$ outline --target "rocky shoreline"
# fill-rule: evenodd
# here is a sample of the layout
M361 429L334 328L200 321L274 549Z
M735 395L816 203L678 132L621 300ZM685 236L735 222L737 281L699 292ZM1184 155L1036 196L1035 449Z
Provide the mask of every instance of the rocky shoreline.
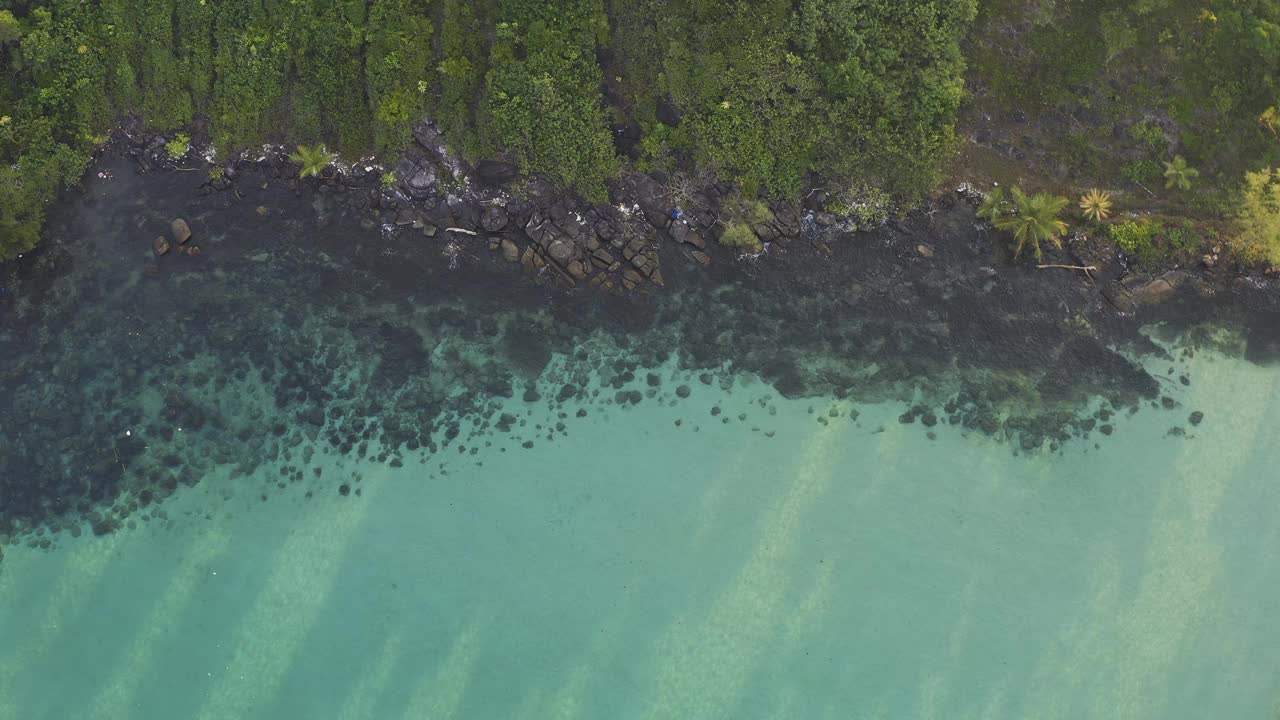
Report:
M380 167L358 164L316 180L300 180L280 149L226 163L220 178L165 172L162 143L121 132L89 192L69 199L42 249L0 270L0 345L12 360L1 369L0 540L49 544L59 531L109 532L183 486L227 466L242 474L279 464L281 487L297 482L352 484L311 473L311 454L318 451L395 464L429 453L509 439L514 451L566 431L587 412L645 402L682 403L702 384L732 384L743 374L759 375L784 396L842 403L898 401L906 407L899 421L931 434L947 427L1008 443L1014 452L1062 452L1069 442L1101 442L1122 430L1120 418L1143 407L1172 414L1176 436L1207 420L1178 399L1193 379L1178 371L1179 355L1208 348L1271 363L1280 358L1280 294L1269 278L1221 279L1201 271L1141 279L1070 244L1056 263L1096 266L1090 274L1010 262L1005 242L974 219L972 195L956 191L874 229L860 229L813 206L769 204L773 219L755 226L768 252L745 258L716 243L716 209L726 187L696 189L697 205L680 206L660 179L633 174L620 181L611 205L587 206L533 179L512 195L511 167L494 164L469 171L444 152L427 129L397 167L400 187L382 189ZM155 256L149 243L179 216L191 236L173 246L205 250ZM1156 378L1133 361L1142 357L1169 360L1169 372ZM815 413L815 423L857 415L832 406L837 415ZM675 359L680 369L670 378L652 371ZM1140 329L1157 324L1163 347Z
M552 283L568 289L582 284L612 290L664 285L659 249L669 249L704 266L737 255L717 242L725 230L723 202L733 188L704 178L700 183L664 174L627 173L610 188L611 203L592 205L571 193L558 191L543 177L522 178L516 166L497 160L482 161L472 168L449 149L444 137L429 120L414 127L414 145L402 153L390 170L396 182L383 186L384 168L372 162L336 163L314 180L296 178L286 145L266 146L217 165L217 175L202 186L202 192L238 194L237 182L284 181L296 191L342 195L351 209L366 214L367 224L413 228L425 237L450 243L478 236L488 240L490 250L534 273L543 272ZM1203 298L1223 292L1257 293L1269 297L1273 307L1280 304L1280 278L1274 269L1237 267L1220 260L1220 247L1198 265L1154 274L1132 270L1116 247L1078 232L1070 234L1063 249L1050 248L1041 265L1081 268L1116 312L1132 316L1140 307L1170 300L1181 285ZM832 243L902 222L890 219L860 226L856 219L827 211L827 193L815 187L802 202L766 201L769 217L750 226L767 254L798 249L829 258ZM116 131L104 150L133 158L144 172L173 169L174 163L165 150L166 136L145 133L135 122ZM976 207L983 195L966 186L937 196L904 215L931 215L960 201ZM1032 263L997 253L993 267L1027 266ZM930 242L913 248L922 259L934 259L935 249ZM199 127L192 129L197 142L209 136Z

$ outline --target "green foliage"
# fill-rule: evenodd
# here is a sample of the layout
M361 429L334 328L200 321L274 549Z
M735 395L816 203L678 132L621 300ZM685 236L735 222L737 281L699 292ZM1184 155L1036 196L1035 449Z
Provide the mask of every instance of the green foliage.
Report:
M1143 159L1125 165L1121 170L1121 175L1132 182L1144 184L1153 182L1163 175L1160 163L1152 159Z
M748 253L755 254L762 251L763 247L761 242L749 225L744 222L732 221L727 226L719 241L725 246L741 250Z
M208 175L211 180L217 180L223 178L225 174L225 170L223 166L219 165L215 165L210 168Z
M178 160L184 157L190 149L190 136L184 133L177 133L173 139L165 144L166 151L171 160Z
M644 157L692 160L752 192L759 187L777 195L791 195L801 188L808 173L817 173L836 187L869 186L882 188L900 200L917 198L937 183L940 167L952 148L955 115L963 92L959 42L974 15L976 2L923 2L919 0L746 0L725 3L636 0L612 11L618 55L612 73L625 96L617 111L644 131L640 141ZM658 106L673 105L683 117L675 129L657 120Z
M863 185L855 185L836 195L828 204L828 208L831 212L851 218L859 226L877 225L887 219L891 213L894 204L892 196L882 189Z
M736 193L725 198L722 205L722 216L725 223L725 230L719 241L723 245L742 250L749 253L760 253L764 247L752 227L773 220L773 215L764 202Z
M1164 176L1166 180L1166 189L1177 188L1185 191L1191 189L1191 180L1199 176L1199 171L1188 166L1184 156L1176 155L1172 161L1164 163Z
M996 220L1005 214L1006 210L1006 197L1003 188L996 187L986 194L976 211L978 217L986 219L994 224Z
M1204 190L1219 198L1233 191L1245 172L1280 165L1280 119L1264 114L1280 100L1280 4L1270 0L1233 0L1226 2L1195 0L1074 0L1040 1L992 0L984 3L971 43L975 79L990 89L974 100L979 113L1018 111L1043 114L1041 119L1065 118L1073 128L1093 133L1093 143L1076 143L1075 134L1054 123L1028 130L1040 166L1051 173L1063 165L1079 176L1092 177L1109 184L1123 177L1154 189L1165 173L1160 162L1171 144L1204 176L1193 183L1199 193L1160 198L1158 202L1198 213L1205 210ZM1110 129L1133 118L1149 118L1125 134L1113 134Z
M560 184L573 187L594 203L607 199L606 181L618 173L621 166L615 153L598 89L601 81L600 70L594 59L593 17L602 10L597 1L582 0L557 13L553 7L524 0L504 0L500 4L503 19L491 55L485 95L480 107L483 147L502 151L521 165L526 172L543 172Z
M1238 216L1240 231L1232 243L1247 259L1280 265L1280 171L1269 169L1246 174Z
M384 152L395 152L409 140L413 123L421 119L428 107L428 96L425 91L435 80L435 59L430 48L433 26L430 16L431 8L425 0L376 0L371 6L366 34L365 70L369 102L374 111L374 132L377 148Z
M1159 221L1142 219L1144 220L1129 220L1107 226L1107 235L1134 264L1147 270L1155 271L1173 264L1182 264L1193 262L1199 253L1201 244L1198 234L1186 223L1169 226Z
M1030 245L1036 258L1042 258L1042 243L1049 242L1060 248L1060 236L1067 231L1067 224L1056 217L1069 202L1067 198L1044 193L1028 196L1019 188L1015 186L1012 191L1015 214L999 216L992 222L996 227L1012 234L1015 242L1015 256L1019 255L1026 246Z
M1125 221L1107 226L1108 235L1126 255L1145 261L1153 260L1159 253L1155 240L1161 229L1161 224L1153 222Z
M331 165L336 155L327 151L323 146L310 147L299 145L296 151L289 156L292 161L301 165L300 177L317 176Z
M384 191L393 188L398 181L397 174L393 171L384 172L380 177L380 186Z
M600 202L622 166L614 141L626 127L633 156L671 169L697 165L747 189L794 196L812 178L846 190L846 208L868 223L881 218L893 201L916 198L931 189L953 144L964 66L958 45L976 11L976 0L738 0L731 2L632 0L607 4L598 0L12 0L0 3L0 112L10 119L0 135L0 166L22 177L2 186L0 258L33 244L47 203L59 188L78 181L93 145L122 113L137 114L152 131L170 133L207 115L214 145L224 154L273 139L338 148L355 156L373 149L390 155L409 142L412 124L430 115L470 160L501 156ZM657 120L660 104L683 116L678 127Z
M1110 194L1095 188L1088 191L1081 196L1078 205L1084 217L1088 220L1099 223L1109 217L1113 204Z
M7 9L0 9L0 46L18 40L21 36L21 29L17 19L13 13Z
M1136 29L1129 21L1127 13L1120 9L1112 9L1102 14L1100 18L1101 30L1106 47L1106 63L1109 63L1117 57L1136 46L1138 42L1138 34Z
M1159 124L1148 120L1144 120L1131 126L1129 130L1130 137L1151 148L1162 148L1166 143L1164 133Z

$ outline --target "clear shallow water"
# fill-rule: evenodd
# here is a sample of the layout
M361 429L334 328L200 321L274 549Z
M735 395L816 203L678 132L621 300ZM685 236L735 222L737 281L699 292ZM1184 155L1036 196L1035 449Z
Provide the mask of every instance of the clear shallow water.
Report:
M1205 354L1192 363L1197 382L1186 398L1208 413L1191 438L1166 437L1167 417L1145 412L1118 423L1119 442L1042 457L1014 457L1003 446L943 428L935 441L896 420L897 407L864 407L859 419L817 423L807 401L776 401L772 438L711 418L709 407L757 414L765 386L702 387L681 407L642 405L576 421L567 437L526 450L491 451L460 461L363 468L360 497L291 489L262 502L257 478L210 478L166 503L168 519L101 538L65 539L51 552L11 547L0 580L0 718L528 717L715 718L937 717L942 718L1273 718L1277 707L1280 657L1275 620L1280 609L1280 486L1276 482L1279 373ZM330 455L325 473L345 473L360 464Z
M63 214L71 259L6 297L0 342L19 369L0 376L3 441L41 481L64 474L89 486L47 530L12 534L0 566L0 719L75 718L1256 718L1274 720L1280 701L1279 483L1280 371L1201 350L1147 363L1174 409L1116 410L1113 436L1079 426L1071 443L1021 452L1017 435L899 421L905 405L823 397L790 400L751 373L679 361L706 349L692 333L673 341L614 309L552 297L508 268L478 265L456 273L419 239L293 221L308 209L329 215L324 201L233 211L189 208L182 177L129 178L117 167L118 183L95 183L86 202ZM193 217L206 255L147 268L146 242L176 213ZM728 303L708 307L702 334L722 338L774 329L736 320ZM757 317L768 315L759 288L728 286ZM107 481L119 483L100 506L74 511ZM583 331L607 323L637 326L630 336ZM814 334L844 332L831 317L816 315ZM173 494L157 504L141 496L172 481ZM910 343L909 327L866 342ZM1028 380L1002 367L992 385ZM101 538L88 530L105 515L115 519ZM906 380L933 387L957 379L920 376ZM658 305L659 328L681 318Z

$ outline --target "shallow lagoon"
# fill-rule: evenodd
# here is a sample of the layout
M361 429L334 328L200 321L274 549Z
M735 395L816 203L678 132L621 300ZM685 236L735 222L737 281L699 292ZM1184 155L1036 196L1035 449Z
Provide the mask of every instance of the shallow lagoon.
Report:
M64 539L53 552L13 547L1 574L0 718L599 717L1272 718L1278 696L1280 581L1277 464L1280 373L1205 354L1193 364L1197 383L1186 399L1205 406L1208 419L1187 437L1168 437L1165 416L1143 412L1118 424L1126 442L1072 450L1061 456L1016 457L995 442L943 428L931 442L920 428L896 422L897 406L864 406L856 422L843 415L822 426L804 401L776 401L777 415L766 416L752 400L770 392L762 384L700 389L678 408L644 404L580 419L557 441L394 469L325 455L326 475L361 470L360 496L293 488L262 501L257 477L209 478L165 503L168 519L100 538ZM767 417L773 439L709 415L717 407ZM622 451L611 451L619 433L633 437Z
M961 425L900 422L904 404L827 396L789 399L749 371L693 369L678 356L620 371L616 339L582 335L575 347L540 360L483 331L429 339L433 385L393 368L424 361L396 343L400 326L376 329L366 347L333 330L332 314L369 310L385 296L335 310L309 296L283 297L269 273L215 264L169 279L145 279L140 254L97 257L102 295L58 321L69 337L37 340L67 355L51 358L43 397L63 402L79 378L91 382L76 407L101 403L147 435L128 472L185 474L170 498L132 510L100 538L77 522L5 546L0 583L0 720L42 718L851 718L1274 718L1279 702L1280 489L1272 470L1280 461L1280 370L1205 351L1146 361L1175 409L1116 410L1113 435L1086 433L1055 451L1034 451ZM253 363L219 365L252 324L190 318L230 286L243 298L209 314L261 303L278 323L258 328L281 356L313 353L330 373L323 388L288 367L265 376ZM439 440L437 451L399 447L383 456L379 438L338 434L360 409L385 422L393 407L369 407L343 389L361 382L383 386L401 416L426 401L442 416L413 436ZM132 348L130 338L168 337L173 349L129 382L98 376L72 355ZM538 377L514 378L514 390L452 405L440 399L484 373L495 346ZM490 289L501 275L486 270L473 293L455 300L461 314L492 294L552 315L567 312L535 285ZM354 256L401 301L386 314L413 317L412 305L377 251ZM206 255L288 256L269 234L260 252L241 252L234 227L206 243ZM153 226L79 208L71 223L105 222L99 241ZM174 339L150 328L165 297L183 312L189 338ZM39 333L7 336L21 352Z

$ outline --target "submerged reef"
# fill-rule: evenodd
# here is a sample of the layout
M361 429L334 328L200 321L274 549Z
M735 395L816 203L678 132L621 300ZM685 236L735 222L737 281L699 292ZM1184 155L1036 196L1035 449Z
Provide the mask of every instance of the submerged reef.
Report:
M1003 245L975 221L968 197L950 194L909 217L868 231L809 223L759 256L742 258L712 244L700 250L658 225L558 198L507 202L498 221L491 198L462 199L448 212L476 220L456 231L405 211L371 207L364 189L302 184L268 168L240 168L235 192L210 192L203 180L179 173L141 174L125 159L108 156L83 194L69 198L50 215L51 242L0 271L0 540L48 544L56 531L108 533L134 516L154 517L163 498L216 472L249 474L269 464L279 467L262 493L320 476L314 453L336 453L399 466L444 451L472 455L485 444L509 443L513 451L554 438L596 407L685 402L703 386L759 376L783 397L906 402L902 420L932 434L946 426L998 439L1017 452L1055 452L1076 438L1100 443L1117 431L1113 417L1153 405L1197 425L1204 417L1171 397L1194 379L1155 377L1133 360L1173 356L1139 329L1152 322L1187 354L1201 347L1245 353L1258 363L1274 361L1279 347L1274 293L1247 284L1212 291L1189 281L1158 303L1125 315L1081 276L1008 263ZM566 281L551 265L571 262L589 246L588 232L605 248L615 233L641 249L626 260L645 277L636 283L598 263L591 277L621 277L621 282ZM545 244L522 230L534 219L585 215L615 219L579 228L570 254L557 258L557 236ZM173 218L186 218L178 251L158 255L151 242L177 225ZM512 407L545 409L554 422L536 423ZM350 478L334 478L333 492L360 494ZM857 416L834 408L816 421ZM512 260L546 251L542 264Z

